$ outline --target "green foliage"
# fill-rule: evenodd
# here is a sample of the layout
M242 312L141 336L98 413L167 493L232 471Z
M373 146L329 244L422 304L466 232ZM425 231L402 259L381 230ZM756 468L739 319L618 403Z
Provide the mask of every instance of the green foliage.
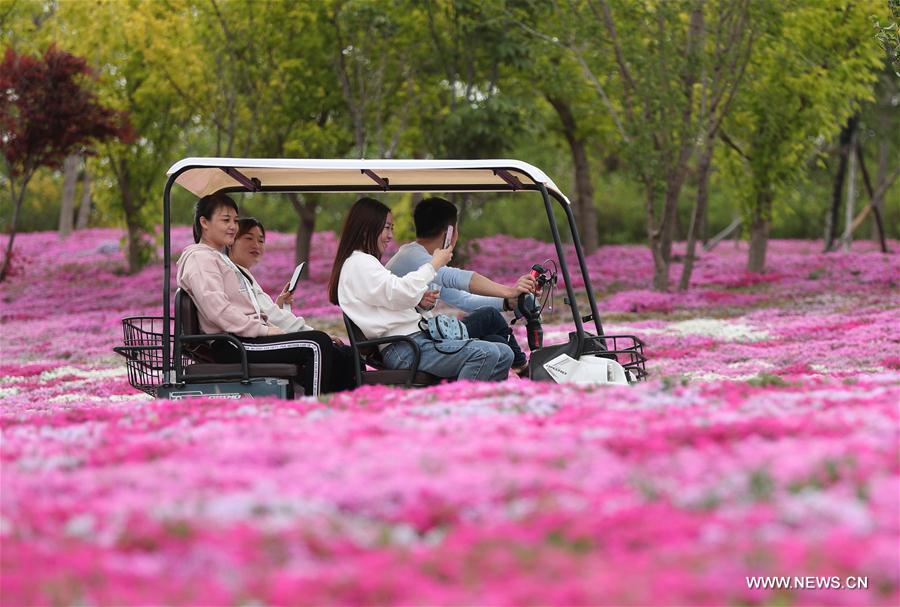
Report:
M322 3L317 14L317 28L325 33L327 54L334 69L322 71L333 82L324 86L339 96L336 101L355 157L393 157L410 143L417 113L414 109L423 94L422 81L426 73L421 59L428 57L427 40L416 35L425 29L425 18L422 10L405 2L381 2L370 0L351 0L343 2Z
M95 196L101 216L120 222L124 220L129 228L129 267L136 272L148 259L143 236L159 222L161 193L165 179L165 171L178 155L191 131L191 109L179 92L202 80L204 72L198 59L201 55L190 37L181 36L179 32L190 31L191 12L185 2L173 0L165 5L138 1L99 0L95 2L61 2L47 28L69 48L86 57L98 73L101 99L112 106L128 112L137 137L129 144L108 144L102 150L100 160L93 164L96 179Z
M867 35L868 17L877 6L874 1L836 6L816 0L798 0L769 15L767 26L748 67L747 83L742 87L733 110L726 119L725 131L735 144L725 166L738 185L745 215L751 220L772 220L772 201L784 197L786 190L802 179L814 155L839 132L849 116L858 111L861 102L872 99L872 88L883 61L877 46Z
M315 157L342 156L349 152L351 141L342 114L340 90L334 75L333 60L337 42L328 28L328 8L335 3L247 2L235 0L214 3L191 0L192 25L203 75L184 86L192 109L202 125L215 135L204 155L243 156L302 156Z
M608 0L634 84L622 77L603 17L603 0L557 2L490 0L323 0L314 2L222 0L58 0L0 0L0 36L21 51L39 52L52 43L87 58L98 74L100 101L130 113L139 137L132 145L107 145L90 161L99 224L133 224L150 231L159 221L165 170L181 156L520 158L542 168L573 199L575 188L571 151L551 96L565 101L587 146L601 245L646 240L648 188L655 188L657 221L667 180L675 175L681 146L692 156L702 133L703 86L683 87L685 77L713 73L714 26L739 0L703 4L707 46L686 48L693 1ZM896 79L875 81L884 63L883 49L896 35L896 23L880 0L853 2L809 0L752 0L748 5L756 39L746 73L723 123L726 134L747 157L720 143L714 155L707 234L711 236L740 212L772 218L774 237L818 237L834 169L817 162L849 115L861 111L861 139L873 179L883 134L898 131ZM541 199L531 194L465 198L464 232L467 238L502 233L550 239ZM34 178L21 221L25 229L54 229L59 211L59 175L48 171ZM274 230L295 231L298 221L284 197L246 195L238 202ZM685 236L697 182L688 161L676 213L676 238ZM317 229L338 229L353 196L334 196L315 212ZM412 238L412 195L384 195L395 211L398 240ZM900 237L900 186L886 195L885 222L889 236ZM189 223L193 197L175 187L172 219ZM886 150L886 165L894 166L900 149L894 141ZM0 190L0 212L9 207L6 187Z
M756 387L782 387L792 385L780 376L769 373L762 373L748 380L747 383Z
M435 142L439 147L438 156L450 158L490 158L500 156L508 148L507 135L526 123L519 104L513 100L497 95L459 105L456 109L447 113L446 118L436 125L433 132Z
M748 480L748 490L749 494L754 500L763 501L769 501L776 487L775 482L770 473L764 468L759 468L752 472Z
M52 17L54 10L54 3L38 0L0 0L0 46L10 46L21 53L35 54L44 50L53 40L44 26L47 20Z
M58 171L42 169L35 173L24 195L23 210L18 220L19 232L52 230L57 229L61 194L61 177ZM12 207L8 186L4 178L0 180L0 216L4 222L12 215Z
M883 19L877 16L873 17L873 23L875 30L875 38L879 43L887 54L889 60L893 67L895 74L900 78L900 0L887 0L890 15Z

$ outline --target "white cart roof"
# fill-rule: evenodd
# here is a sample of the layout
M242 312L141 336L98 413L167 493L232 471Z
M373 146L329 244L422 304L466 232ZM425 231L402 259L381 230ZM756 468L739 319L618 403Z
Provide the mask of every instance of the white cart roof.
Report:
M262 188L277 188L288 191L293 187L305 191L370 191L373 186L390 190L411 191L440 191L443 186L455 191L491 191L508 187L512 190L522 186L531 190L537 184L543 183L549 191L557 193L568 204L567 198L543 171L527 163L508 159L486 160L407 160L281 159L217 158L199 157L183 159L173 165L166 174L170 176L184 169L174 182L200 197L231 187L246 187L256 180Z

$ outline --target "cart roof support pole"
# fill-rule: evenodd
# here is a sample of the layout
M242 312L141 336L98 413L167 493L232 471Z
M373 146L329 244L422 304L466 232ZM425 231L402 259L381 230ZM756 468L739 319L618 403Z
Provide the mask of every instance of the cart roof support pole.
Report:
M597 306L595 297L590 280L589 273L574 216L570 205L562 204L566 213L576 252L584 282L591 311L598 337L604 334L601 322L601 318Z
M171 265L171 219L170 215L171 199L171 189L178 174L174 174L168 179L164 190L163 205L164 272L163 287L163 349L162 353L164 386L170 385L170 371L171 367L170 352L170 342L172 337L170 330L170 287Z
M548 191L544 183L539 183L540 191L543 199L560 264L560 268L564 277L568 301L573 315L573 320L576 326L577 342L577 352L579 356L581 352L585 337L582 319L578 309L574 291L567 264L558 227L555 218ZM561 204L566 209L566 204Z

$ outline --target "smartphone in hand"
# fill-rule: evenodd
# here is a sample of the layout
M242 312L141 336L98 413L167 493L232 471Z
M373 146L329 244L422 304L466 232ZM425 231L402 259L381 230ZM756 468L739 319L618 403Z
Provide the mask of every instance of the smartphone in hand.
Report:
M445 249L450 246L452 242L454 229L451 224L447 229L442 249L443 248Z
M288 286L288 291L293 293L297 286L300 277L305 266L305 262L300 262L296 267L293 273Z

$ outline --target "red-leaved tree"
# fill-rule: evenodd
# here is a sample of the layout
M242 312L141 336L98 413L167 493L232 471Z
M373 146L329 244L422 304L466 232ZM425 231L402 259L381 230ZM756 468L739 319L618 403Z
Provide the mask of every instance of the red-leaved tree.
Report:
M69 153L89 153L93 143L113 138L131 140L131 128L125 114L101 105L94 94L84 86L86 77L93 75L84 59L50 46L42 56L19 55L10 46L6 50L0 69L0 142L10 189L13 210L9 228L9 238L0 274L0 282L8 276L19 214L27 185L40 167L58 168Z

